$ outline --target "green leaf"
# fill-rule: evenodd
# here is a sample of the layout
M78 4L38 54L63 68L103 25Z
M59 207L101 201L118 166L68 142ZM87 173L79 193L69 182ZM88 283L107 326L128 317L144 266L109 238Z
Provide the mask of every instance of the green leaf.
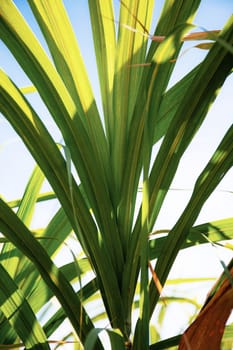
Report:
M188 24L183 24L185 25L180 25L174 30L173 30L171 34L167 36L165 40L160 44L153 58L153 61L157 64L162 64L172 59L178 50L181 40L185 33L187 33L190 29L194 28L194 25Z
M101 328L94 328L89 334L85 342L84 346L84 350L92 350L94 349L96 345L96 341L98 338L99 333L100 333L103 331L107 332L111 345L111 350L124 350L125 348L124 342L121 334L119 330L114 329L114 330L105 329Z
M92 91L81 55L74 32L62 2L55 0L57 3L44 3L43 1L29 2L30 5L43 33L53 58L56 67L60 76L64 82L69 93L76 105L78 114L81 119L77 118L78 122L77 124L75 120L73 120L77 127L80 127L80 121L84 124L89 137L88 138L93 145L93 150L98 157L101 163L104 163L102 158L107 156L106 151L106 142L102 125L99 114L97 109ZM53 26L55 22L57 26Z
M153 143L155 143L161 139L166 133L168 128L180 105L181 104L185 94L188 93L189 89L196 74L198 70L198 66L197 66L183 78L179 81L171 88L166 92L164 92L160 107L159 108L158 114L156 122L155 135L154 133Z
M177 222L169 234L164 244L156 265L156 271L162 284L164 284L173 263L177 255L180 248L186 239L190 228L194 223L204 203L211 193L216 187L233 164L233 146L232 142L233 132L233 125L228 131L209 162L200 175L197 180L194 188L193 193L187 206ZM159 296L151 284L150 292L151 290L151 312Z
M114 270L114 266L121 272L122 257L121 248L117 249L117 243L121 246L116 236L114 241L110 235L105 235L108 241L107 245L112 249L106 247L106 240L102 245L102 238L99 240L97 232L97 228L92 215L87 207L82 195L75 182L73 184L75 210L75 216L74 218L73 207L70 198L70 188L67 173L66 165L62 156L46 129L36 114L28 104L21 94L5 74L1 71L2 84L0 88L0 94L1 98L4 103L0 105L0 109L10 121L15 129L21 136L47 177L61 202L66 213L78 237L84 248L92 258L92 262L99 276L100 289L104 288L103 297L107 292L109 305L107 310L111 315L111 320L122 319L123 309L119 307L119 302L115 303L112 297L112 289L118 294L120 300L120 292L116 274ZM105 208L107 202L100 208L104 213L108 213L108 217L103 215L105 225L117 225L111 218L111 212L109 208ZM114 229L102 231L105 232L114 232ZM82 235L88 229L88 235ZM113 276L109 284L109 275ZM103 261L102 256L108 261ZM97 177L99 183L101 177ZM79 227L76 227L77 219ZM92 172L97 174L96 169ZM110 254L106 254L107 250Z
M35 208L35 203L36 205L38 195L39 193L45 177L41 170L38 166L36 166L30 178L26 187L22 198L18 209L17 214L21 220L25 223L26 226L30 225Z
M48 201L46 200L56 199L56 194L55 196L54 192L46 192L38 194L37 199L36 201L39 202ZM7 203L11 208L15 208L18 207L21 201L21 198L13 200L7 202Z
M199 244L203 244L207 243L205 236L212 242L218 242L226 240L231 240L233 237L233 218L228 218L216 221L195 226L191 228L186 239L180 249L182 249L198 245ZM166 241L167 237L156 238L156 231L155 234L155 238L149 241L150 249L150 260L157 258L160 254Z
M39 191L40 191L42 184L44 180L44 176L39 167L36 166L30 178L25 190L22 198L19 205L17 212L18 217L23 221L25 225L29 225L31 222L33 214L35 209L35 205ZM17 254L15 248L11 243L6 243L2 248L2 255L6 254L8 258L3 261L3 266L11 276L11 277L16 276L18 272L23 271L27 264L27 261L25 261L25 257L18 250Z
M226 325L223 336L221 345L223 350L227 350L231 348L233 341L233 324L231 323L232 324Z
M26 255L33 262L45 281L52 290L63 307L74 328L81 339L85 339L86 335L93 327L92 323L82 306L79 299L70 285L62 273L54 264L43 248L11 209L0 199L0 228L4 235ZM101 348L100 343L98 343L98 348Z
M112 2L108 1L88 1L90 13L96 57L96 61L98 70L100 86L101 89L102 103L104 114L106 129L109 143L111 143L114 123L112 101L112 96L114 72L116 43L116 36L114 22L114 18Z
M24 297L22 293L2 265L0 263L0 281L1 285L0 294L0 306L1 310L14 328L19 337L23 342L27 350L28 349L49 349L46 337L40 325L37 321L36 317L27 301Z
M181 335L177 335L177 336L172 337L161 341L155 344L150 345L150 350L157 350L168 349L175 346L179 344L181 337Z

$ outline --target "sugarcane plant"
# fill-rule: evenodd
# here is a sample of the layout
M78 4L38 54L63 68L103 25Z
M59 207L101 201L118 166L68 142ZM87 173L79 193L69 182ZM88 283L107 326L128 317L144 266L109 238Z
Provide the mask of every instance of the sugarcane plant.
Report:
M61 345L71 339L73 348L100 349L161 349L178 345L180 336L161 342L151 341L151 317L164 296L161 292L180 249L204 243L233 239L233 217L195 227L195 222L204 204L233 164L233 126L229 128L216 150L196 180L191 197L173 228L161 236L155 233L156 222L182 157L205 119L209 108L233 68L233 16L220 30L191 32L195 27L192 23L201 1L165 0L152 36L148 32L152 22L154 0L125 0L119 3L119 18L115 14L112 0L88 0L101 95L102 111L98 109L74 31L65 8L66 0L30 0L28 3L46 42L48 54L12 0L0 1L0 37L31 82L31 87L26 89L14 83L14 72L8 74L0 70L0 111L19 136L34 159L36 166L22 198L10 202L0 197L0 229L1 233L0 276L0 344L22 346L28 349L50 349L53 334L67 318L72 326L67 331L67 338L56 345ZM169 83L183 44L187 40L202 40L198 46L208 50L205 58L171 88ZM55 199L60 203L58 209L44 229L31 229L31 223L38 202L45 203ZM36 94L47 108L61 135L61 140L56 140L40 113L30 102L28 92ZM52 258L65 247L64 243L71 235L80 245L80 252L75 254L67 242L73 260L58 267ZM48 307L45 323L40 318L40 313L51 303L55 296L60 306L52 313ZM93 316L88 308L88 303L102 301L101 313ZM232 297L232 275L230 267L224 267L225 276ZM100 339L100 331L106 326L111 346ZM51 192L40 192L45 179L50 183ZM132 326L133 309L138 308L136 325ZM95 321L105 319L103 327L97 328ZM229 297L226 301L229 313L232 306ZM187 333L184 340L188 350L190 347ZM159 144L157 152L152 147Z

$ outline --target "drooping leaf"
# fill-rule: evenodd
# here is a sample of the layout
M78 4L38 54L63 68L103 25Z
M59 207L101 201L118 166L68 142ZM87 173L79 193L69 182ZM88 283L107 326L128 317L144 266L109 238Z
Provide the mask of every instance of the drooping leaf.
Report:
M208 241L215 242L220 242L226 240L231 240L233 237L233 218L228 218L220 220L195 226L191 228L186 240L181 247L182 249L194 246L200 244L204 244ZM164 237L156 238L156 231L154 237L149 240L150 250L150 260L154 259L158 257L164 244L166 240L166 236ZM207 238L206 240L205 235Z
M49 346L47 342L47 339L30 306L27 301L24 297L22 293L6 271L0 263L0 281L1 285L0 292L0 308L3 313L10 323L19 337L23 342L26 349L41 349L48 350Z
M0 199L0 228L4 235L28 257L35 265L46 282L52 290L65 310L66 313L81 339L86 337L88 333L93 327L92 323L82 306L78 297L65 277L52 261L46 252L43 248L27 228L10 208ZM101 350L101 345L98 341L97 345Z
M210 292L210 295L207 300L196 319L183 334L179 346L178 350L188 350L194 348L197 350L205 350L211 345L211 349L215 350L219 350L226 322L232 310L233 306L233 286L227 275L223 280L222 279L220 285L217 285L217 291L214 287L214 293ZM231 267L229 271L233 278L233 268L231 262Z

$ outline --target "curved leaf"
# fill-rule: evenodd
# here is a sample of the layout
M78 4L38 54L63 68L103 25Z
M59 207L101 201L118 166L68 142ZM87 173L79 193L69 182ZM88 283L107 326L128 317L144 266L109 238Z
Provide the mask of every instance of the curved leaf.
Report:
M195 226L191 228L186 239L180 249L182 249L194 246L198 244L203 244L207 243L207 239L212 242L218 242L226 240L230 240L233 239L233 218L229 218L221 220ZM149 243L150 247L150 260L157 258L160 254L166 241L166 237L156 238L156 231L155 233L155 238L150 239ZM207 238L206 240L205 235Z
M93 327L92 323L82 306L79 299L70 285L62 273L54 264L43 248L24 225L11 209L0 199L0 228L4 235L26 255L31 259L39 271L45 281L52 290L63 307L74 328L81 339L85 339L88 333ZM100 350L101 348L100 343L97 343Z
M2 265L0 263L0 281L1 285L0 292L0 308L1 310L14 328L19 337L23 342L27 350L28 349L42 349L46 350L50 349L45 335L41 327L36 318L36 317L27 301L24 297L22 293Z
M233 146L232 142L233 132L233 126L231 126L225 136L207 165L200 175L196 182L193 193L187 206L179 219L169 234L164 244L156 265L156 272L159 277L160 282L163 284L166 279L179 250L187 237L190 228L195 221L204 203L211 193L216 187L227 172L233 165ZM151 284L151 312L159 296Z
M195 346L195 350L204 350L208 348L210 343L212 350L219 350L226 322L230 315L233 307L233 284L230 282L228 277L226 276L224 280L220 284L214 294L209 296L209 297L195 320L183 334L178 348L180 350L187 350ZM230 274L233 278L233 266L229 271ZM232 267L233 259L231 265Z

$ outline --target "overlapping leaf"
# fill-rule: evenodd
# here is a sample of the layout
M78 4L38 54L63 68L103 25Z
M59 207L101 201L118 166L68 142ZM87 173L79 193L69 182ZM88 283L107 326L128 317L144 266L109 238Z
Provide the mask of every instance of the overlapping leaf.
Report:
M0 110L24 142L43 172L35 175L22 200L10 203L11 207L18 207L17 215L1 200L0 227L5 237L5 247L2 251L1 261L8 266L10 273L27 297L36 312L55 294L62 306L46 323L45 332L49 337L67 316L82 342L87 338L86 347L91 348L95 339L97 348L101 349L98 334L81 303L101 295L106 311L100 317L108 316L111 326L120 330L118 334L109 331L112 348L130 346L131 321L136 285L141 271L140 313L133 341L133 349L149 349L149 312L153 312L159 297L153 283L149 289L147 263L149 258L158 258L156 271L161 282L165 282L175 258L180 249L205 241L200 231L215 242L232 236L232 219L192 228L196 218L206 200L232 165L232 127L226 134L209 163L197 180L191 199L180 219L168 235L158 239L154 236L148 245L148 235L152 230L177 169L181 158L201 125L213 100L232 69L233 24L231 18L211 47L206 59L172 88L166 91L175 63L169 61L177 58L182 45L182 37L189 29L200 1L166 0L153 34L166 37L162 44L155 41L149 42L147 31L152 20L153 1L126 0L120 2L119 19L115 18L112 1L88 1L100 84L104 119L99 114L76 38L62 1L47 2L34 0L29 3L49 48L53 62L47 55L11 0L0 2L0 36L32 82L62 134L64 145L61 151L57 146L41 120L40 113L36 113L20 91L2 70L0 74ZM50 257L63 247L63 241L73 229L90 263L82 270L84 260L57 269ZM36 201L57 198L62 206L46 228L34 237L28 227ZM75 293L72 284L76 272L76 280L82 281L81 273L90 271L91 267L97 277ZM39 189L44 176L48 179L54 192L46 195L39 195ZM143 173L143 197L141 209L137 213L136 204L139 181ZM152 146L163 137L162 145L152 164ZM27 255L18 264L20 271L15 271L12 263L15 252L17 258ZM41 341L25 334L25 336L32 347ZM20 330L16 327L12 338L14 342L17 334L21 336ZM41 302L35 300L41 291L44 298ZM78 175L78 183L73 176L73 165ZM119 23L118 34L115 29L115 21ZM8 324L3 330L11 331ZM177 342L177 338L164 344ZM12 256L7 258L8 248ZM5 295L12 298L8 290ZM17 305L23 301L22 295Z

